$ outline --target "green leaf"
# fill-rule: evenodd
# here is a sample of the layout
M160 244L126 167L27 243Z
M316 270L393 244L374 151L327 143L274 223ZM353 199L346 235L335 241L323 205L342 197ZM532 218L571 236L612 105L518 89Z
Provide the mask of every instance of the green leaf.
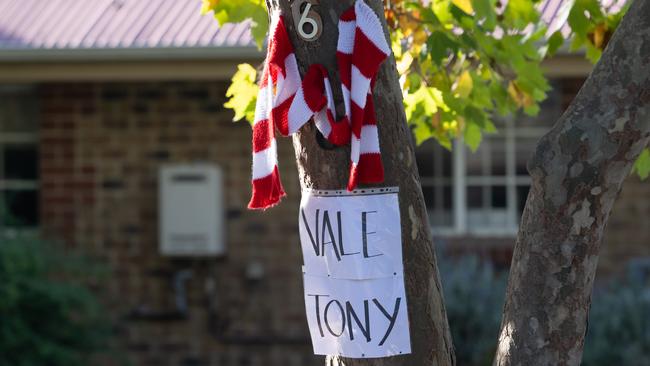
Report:
M247 20L251 20L251 33L258 47L261 48L268 30L268 21L266 8L263 0L238 0L216 1L204 0L202 12L207 13L210 9L214 12L214 16L220 24L238 22L242 22Z
M415 123L412 123L414 136L416 140L416 144L418 145L431 138L433 131L430 125L423 120L421 120Z
M589 20L585 14L585 7L578 1L571 10L568 17L568 23L571 27L572 31L580 35L585 36L588 30L589 26Z
M552 56L556 54L556 53L564 43L565 39L564 36L560 30L558 30L551 35L548 40L548 45L547 56Z
M433 1L431 7L438 20L443 24L446 24L452 21L453 17L451 13L449 1Z
M464 113L467 123L475 125L482 129L483 129L486 124L487 118L485 112L473 106L467 106L464 111Z
M535 116L539 113L540 109L540 107L538 104L534 104L529 106L524 107L524 113L525 113L530 116Z
M444 146L450 148L453 140L464 134L469 148L476 149L484 133L491 133L497 129L490 120L495 115L537 114L550 86L540 64L542 60L557 53L566 40L560 31L549 34L546 23L540 19L538 8L541 0L516 0L500 1L506 8L497 11L497 0L439 0L427 1L405 0L384 2L389 19L391 44L398 66L407 118L418 143L434 137ZM586 56L593 61L600 57L601 49L620 21L625 9L615 14L608 14L597 0L565 0L557 16L563 20L567 19L572 28L571 49L585 49ZM262 45L269 24L263 0L204 0L204 11L212 11L219 23L251 21L252 33L258 45ZM253 120L257 89L255 69L247 65L240 66L227 93L228 99L226 106L234 110L234 120Z
M485 133L487 133L492 134L497 132L497 129L493 122L490 120L486 119L485 121L485 125L483 129Z
M597 22L603 20L605 17L603 12L601 8L600 0L577 0L576 2L580 4L587 10L592 21L596 21Z
M457 52L459 46L457 42L453 40L445 33L441 31L434 31L429 35L427 42L427 49L431 57L432 61L439 65L451 54Z
M487 31L491 31L495 29L497 18L495 10L495 6L496 0L472 0L472 4L474 9L476 13L476 19L484 19L483 25Z
M232 109L235 113L232 121L238 121L244 118L252 125L254 123L255 107L257 97L258 87L256 83L255 84L257 71L249 64L240 64L237 71L233 76L231 86L226 90L226 95L230 99L223 105L227 108Z
M433 25L441 25L440 21L434 12L433 9L429 8L422 8L421 11L421 16L422 20L429 23Z
M489 88L490 79L486 80L483 79L479 76L473 73L472 77L473 81L472 98L472 104L476 107L482 109L493 109L494 104L492 98Z
M458 77L455 86L454 92L461 98L465 98L469 97L470 93L472 92L473 86L473 79L469 71L466 70Z
M472 123L466 125L464 133L464 141L469 148L470 148L472 152L475 152L479 146L482 140L482 136L480 127Z
M467 14L471 15L473 12L472 1L468 0L451 0L453 4Z
M586 47L585 45L586 51L586 58L593 64L597 63L600 58L602 54L602 51L598 48L594 47L591 43L586 43Z
M650 148L645 148L638 158L635 163L633 169L639 177L643 180L647 179L650 174Z
M445 108L447 107L443 99L442 94L438 89L432 87L428 87L423 84L422 83L415 93L405 95L404 100L406 107L406 111L407 119L411 117L417 106L421 106L426 114L431 115L438 111L438 107Z
M269 27L268 22L266 10L264 8L260 12L258 8L254 8L258 10L258 11L251 14L251 18L253 21L251 27L251 33L259 49L261 49L263 45Z
M517 29L523 29L529 24L536 23L539 18L539 14L534 5L534 1L530 0L509 0L506 6L504 13L505 23L511 27Z

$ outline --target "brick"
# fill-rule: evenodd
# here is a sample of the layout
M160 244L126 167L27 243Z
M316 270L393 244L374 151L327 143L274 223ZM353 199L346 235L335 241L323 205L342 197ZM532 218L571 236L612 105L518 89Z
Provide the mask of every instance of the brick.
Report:
M146 114L150 112L150 108L149 108L148 104L140 102L133 105L132 110L135 114L140 115Z
M94 166L86 165L84 166L82 166L80 170L81 174L86 175L92 175L94 174L96 169Z
M108 190L114 190L123 189L125 185L124 181L116 179L112 179L110 180L106 180L101 183L102 190L103 189Z
M128 122L122 119L106 119L102 121L102 125L106 128L111 129L124 129L128 128Z
M46 137L41 139L40 143L44 145L55 146L60 146L71 145L74 141L72 137Z
M71 103L63 101L56 103L50 103L46 104L43 108L42 113L52 115L71 114L75 113L77 109L75 105Z
M162 99L166 94L166 89L159 87L146 87L142 88L139 88L136 94L136 99L141 100L155 100Z
M164 366L189 364L234 366L238 365L271 366L312 365L322 363L322 359L312 355L311 344L285 346L273 344L273 336L289 334L306 335L300 267L301 257L295 217L301 196L290 139L281 139L278 152L285 188L289 193L280 206L264 213L250 212L245 208L250 194L250 128L247 123L231 123L232 113L221 106L228 82L188 82L46 83L39 85L42 111L40 160L43 234L49 237L65 239L71 245L105 261L111 272L103 288L108 292L106 302L116 326L125 334L118 339L133 364ZM218 164L224 170L228 254L225 258L174 259L161 256L158 251L158 167L164 163L180 163L198 160ZM632 177L625 184L606 233L601 262L603 270L616 271L621 269L631 253L649 256L650 227L637 218L650 212L650 203L638 198L650 196L650 185ZM168 311L174 307L173 275L183 269L191 269L194 277L186 283L191 315L186 319L162 322L129 320L123 316L140 305L153 311ZM454 255L477 253L504 266L509 262L514 239L446 238ZM243 277L245 266L253 259L261 262L269 273L261 287L249 286ZM272 343L262 348L223 343L223 338L264 340ZM288 267L277 260L282 252L296 265ZM263 295L269 302L261 310L253 306ZM262 237L269 241L263 246L259 243Z
M118 87L109 86L104 88L101 93L102 99L109 101L114 101L118 100L120 101L126 99L128 95L127 89L123 87Z
M171 155L169 151L167 150L157 150L148 153L147 156L152 159L159 160L167 160L169 159Z
M180 97L186 99L203 101L211 99L210 96L209 90L203 87L192 87L184 89L179 93Z

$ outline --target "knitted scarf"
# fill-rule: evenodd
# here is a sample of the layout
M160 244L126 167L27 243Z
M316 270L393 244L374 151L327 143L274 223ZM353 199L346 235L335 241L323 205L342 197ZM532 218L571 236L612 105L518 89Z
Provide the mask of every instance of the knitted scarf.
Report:
M334 118L334 101L326 69L320 64L311 65L301 82L296 59L282 16L273 17L266 58L260 81L253 128L253 142L252 197L248 207L252 209L265 209L278 203L285 194L279 176L275 135L276 128L285 136L293 134L313 117L316 126L326 139L336 145L351 144L351 159L350 174L347 189L352 190L360 183L375 183L383 181L384 174L380 156L379 142L371 90L377 72L381 63L390 53L379 19L370 7L358 0L355 5L341 15L339 22L339 37L337 47L337 60L342 86L346 117L337 123Z

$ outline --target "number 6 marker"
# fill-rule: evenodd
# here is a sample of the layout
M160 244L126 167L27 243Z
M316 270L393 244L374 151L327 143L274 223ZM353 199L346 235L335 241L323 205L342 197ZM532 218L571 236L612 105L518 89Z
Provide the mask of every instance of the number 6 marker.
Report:
M310 42L318 39L322 31L322 21L320 15L315 11L311 9L313 5L318 5L318 0L294 0L292 6L292 13L298 34L302 40ZM311 25L311 29L308 33L305 29L306 24ZM302 5L306 3L306 4L303 10L301 12Z

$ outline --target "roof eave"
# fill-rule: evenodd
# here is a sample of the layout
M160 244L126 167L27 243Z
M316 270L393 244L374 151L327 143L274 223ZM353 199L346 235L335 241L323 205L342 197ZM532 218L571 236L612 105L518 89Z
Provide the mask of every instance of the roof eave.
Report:
M260 59L264 58L264 53L253 46L235 46L227 47L170 47L148 48L98 48L76 49L66 48L52 49L44 49L8 48L0 49L0 62L59 62L63 61L76 62L99 61L144 61L167 60L193 60L200 59L227 60Z

